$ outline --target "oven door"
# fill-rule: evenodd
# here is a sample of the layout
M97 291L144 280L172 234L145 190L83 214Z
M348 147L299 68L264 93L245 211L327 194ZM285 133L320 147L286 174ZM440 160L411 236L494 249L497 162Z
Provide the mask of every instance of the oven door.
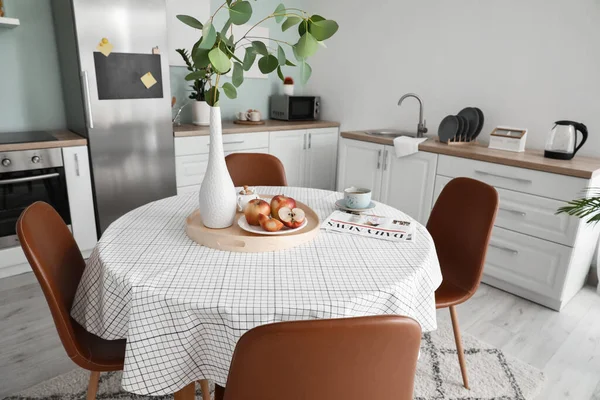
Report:
M64 167L54 167L34 170L0 173L0 249L18 246L19 242L16 236L16 223L22 212L30 205L38 201L42 201L51 205L61 216L67 225L71 223Z
M289 113L288 111L289 120L293 121L304 120L315 120L315 104L316 98L313 96L290 96L289 99Z

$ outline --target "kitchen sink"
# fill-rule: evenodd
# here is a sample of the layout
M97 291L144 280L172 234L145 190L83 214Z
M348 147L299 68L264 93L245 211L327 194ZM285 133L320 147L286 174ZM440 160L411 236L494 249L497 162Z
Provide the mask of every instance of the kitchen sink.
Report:
M364 131L366 134L376 136L388 137L393 138L402 136L413 137L417 137L416 133L407 132L399 130L393 129L378 129L374 130L368 130Z

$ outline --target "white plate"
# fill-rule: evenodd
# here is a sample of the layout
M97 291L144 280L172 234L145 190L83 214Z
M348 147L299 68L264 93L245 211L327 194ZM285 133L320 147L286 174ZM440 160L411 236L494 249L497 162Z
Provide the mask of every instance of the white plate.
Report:
M340 199L335 202L336 207L340 209L345 211L358 212L363 212L371 210L375 208L376 204L372 201L367 208L356 209L347 207L344 201L344 199Z
M245 216L241 216L238 220L238 225L244 230L248 232L264 235L283 235L288 234L299 231L305 227L307 223L308 218L305 219L301 226L297 228L291 229L284 227L280 230L276 232L269 232L264 230L259 226L250 225L246 220Z

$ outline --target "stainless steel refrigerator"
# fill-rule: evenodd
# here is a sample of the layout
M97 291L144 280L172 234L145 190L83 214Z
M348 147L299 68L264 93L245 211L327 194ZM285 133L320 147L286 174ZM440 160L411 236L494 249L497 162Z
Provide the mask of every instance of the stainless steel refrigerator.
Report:
M149 202L176 194L174 147L171 118L171 103L167 47L166 0L52 0L53 17L61 70L63 93L69 129L80 134L88 139L98 233L99 237L112 222L129 211ZM105 39L113 48L108 57L96 48ZM140 78L147 73L151 74L156 83L147 88Z

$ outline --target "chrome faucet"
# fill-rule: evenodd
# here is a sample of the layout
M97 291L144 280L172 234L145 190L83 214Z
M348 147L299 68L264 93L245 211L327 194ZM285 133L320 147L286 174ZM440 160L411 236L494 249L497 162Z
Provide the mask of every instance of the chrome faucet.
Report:
M413 97L418 100L420 106L419 117L419 121L417 131L417 138L421 138L425 136L423 135L429 131L426 126L426 122L423 117L424 108L423 103L420 97L416 94L412 93L408 93L401 97L398 103L399 107L406 98Z

